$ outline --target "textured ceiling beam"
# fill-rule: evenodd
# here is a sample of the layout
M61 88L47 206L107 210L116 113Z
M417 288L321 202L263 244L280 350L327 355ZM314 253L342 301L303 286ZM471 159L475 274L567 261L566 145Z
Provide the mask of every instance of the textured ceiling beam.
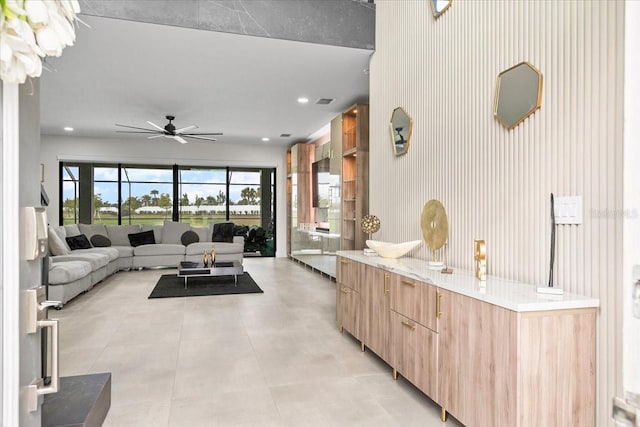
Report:
M355 0L183 0L122 0L116 1L94 0L81 0L82 14L89 15L190 28L304 42L373 50L375 46L375 7L373 3Z

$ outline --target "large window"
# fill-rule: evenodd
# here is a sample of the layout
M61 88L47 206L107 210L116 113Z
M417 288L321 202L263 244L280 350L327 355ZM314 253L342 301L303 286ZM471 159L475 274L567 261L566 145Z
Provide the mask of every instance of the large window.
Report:
M183 166L131 165L66 162L60 164L61 189L60 196L60 212L61 224L82 223L125 224L161 224L166 220L182 221L199 227L214 222L231 221L240 226L246 226L247 233L253 229L259 230L256 239L262 247L267 240L272 251L274 246L275 202L275 168L223 168Z
M79 222L79 168L76 166L63 166L61 172L61 195L60 212L61 224L71 224Z
M173 216L173 171L171 167L127 166L121 166L121 210L122 224L141 224L160 225L166 220L171 220Z
M195 168L181 167L179 171L179 200L180 220L196 226L203 226L211 222L218 222L225 221L227 217L227 168Z

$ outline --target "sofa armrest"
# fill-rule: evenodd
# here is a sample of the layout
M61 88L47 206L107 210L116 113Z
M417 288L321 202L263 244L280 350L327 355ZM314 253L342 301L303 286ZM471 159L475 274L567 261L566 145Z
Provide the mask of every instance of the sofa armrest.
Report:
M234 236L233 239L233 243L240 243L244 245L244 236Z

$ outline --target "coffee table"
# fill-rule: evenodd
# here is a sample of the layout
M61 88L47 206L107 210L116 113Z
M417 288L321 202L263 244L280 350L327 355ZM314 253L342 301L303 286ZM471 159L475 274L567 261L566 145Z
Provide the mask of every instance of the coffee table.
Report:
M235 286L237 286L237 276L244 273L242 264L238 261L228 262L217 262L212 266L205 267L203 263L184 261L179 264L177 277L184 277L184 285L187 289L188 279L190 277L204 277L227 276L234 276Z

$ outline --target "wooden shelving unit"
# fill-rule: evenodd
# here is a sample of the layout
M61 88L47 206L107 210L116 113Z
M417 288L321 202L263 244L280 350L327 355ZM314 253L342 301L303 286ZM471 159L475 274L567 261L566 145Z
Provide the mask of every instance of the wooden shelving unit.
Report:
M342 217L341 232L341 249L345 250L360 249L364 248L366 236L360 229L360 222L363 216L368 214L369 196L368 192L369 164L369 105L358 104L351 107L342 114L341 128L342 156L342 172L341 176L342 198L341 213Z

